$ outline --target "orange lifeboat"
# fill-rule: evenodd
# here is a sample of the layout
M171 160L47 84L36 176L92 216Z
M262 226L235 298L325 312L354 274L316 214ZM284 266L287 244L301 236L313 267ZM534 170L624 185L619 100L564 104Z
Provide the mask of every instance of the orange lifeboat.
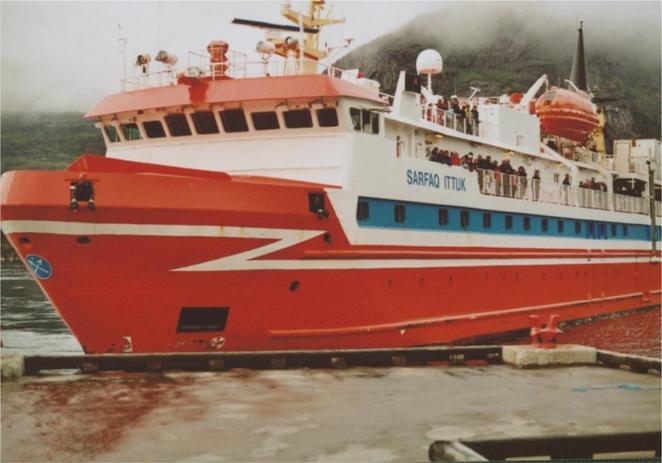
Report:
M587 95L573 91L556 87L552 87L537 99L535 106L535 112L540 119L542 127L546 133L566 138L583 144L591 132L598 126L599 122L595 107Z

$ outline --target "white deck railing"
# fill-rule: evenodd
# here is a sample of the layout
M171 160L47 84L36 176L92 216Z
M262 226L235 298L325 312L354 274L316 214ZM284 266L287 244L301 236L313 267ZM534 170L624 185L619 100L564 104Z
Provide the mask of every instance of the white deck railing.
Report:
M462 133L479 137L484 137L486 132L486 128L492 124L471 118L468 118L460 114L457 114L451 110L445 110L432 106L424 106L422 109L421 119L425 120Z
M516 175L512 175L490 170L476 169L479 187L481 194L525 200L595 209L610 210L609 199L609 192L586 188L544 183L538 180ZM649 214L649 199L645 197L637 197L618 194L613 194L613 211L641 214ZM656 216L662 216L662 204L656 200Z
M227 61L220 63L211 63L207 53L203 51L192 51L188 53L186 66L170 67L157 63L151 63L147 67L137 66L133 67L134 75L122 80L122 91L131 91L149 88L175 85L180 75L211 80L221 80L229 77L235 79L242 78L297 75L306 74L323 74L342 79L359 83L359 79L354 71L348 71L313 60L303 59L292 59L286 60L275 58L264 61L248 61L245 54L229 50L226 54ZM158 67L160 70L152 71L152 67ZM388 94L384 96L385 100L389 98Z

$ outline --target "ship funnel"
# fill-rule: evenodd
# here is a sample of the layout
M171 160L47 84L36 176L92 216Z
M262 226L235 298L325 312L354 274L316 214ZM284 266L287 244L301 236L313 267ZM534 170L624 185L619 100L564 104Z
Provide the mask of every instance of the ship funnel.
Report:
M583 39L583 22L581 19L578 30L578 35L576 48L572 67L570 79L578 89L588 92L588 86L586 69L584 48Z

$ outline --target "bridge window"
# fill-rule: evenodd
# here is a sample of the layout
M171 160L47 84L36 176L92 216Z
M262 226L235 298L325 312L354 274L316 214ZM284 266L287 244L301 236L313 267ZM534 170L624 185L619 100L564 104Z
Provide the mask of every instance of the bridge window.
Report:
M531 222L530 217L523 217L523 228L525 231L529 231L531 227Z
M292 110L283 112L284 121L287 128L309 128L313 126L311 113L309 109L299 109L297 110Z
M120 141L119 135L115 126L107 125L109 126L104 126L104 129L108 138L111 143L118 142Z
M171 135L174 137L185 136L191 135L191 130L185 115L180 113L178 114L169 114L165 116L165 120Z
M337 112L335 108L324 108L316 110L318 121L319 127L335 127L339 125L338 119Z
M579 221L575 221L574 224L575 230L575 234L581 234L582 223Z
M438 221L439 225L444 226L448 224L449 219L448 210L444 208L440 208L438 211Z
M158 138L167 137L161 121L155 120L153 121L147 121L143 122L143 127L148 138Z
M356 215L357 221L362 222L360 221L365 221L369 219L369 205L368 201L363 200L359 200L357 204L357 208Z
M548 230L548 219L541 219L541 228L542 232L547 232Z
M220 111L221 121L225 132L229 133L244 132L248 131L247 121L246 120L243 109L227 109L229 110Z
M462 228L468 228L470 223L470 216L469 211L465 210L462 210L460 214L460 224Z
M513 228L513 217L510 215L506 215L505 218L505 227L508 231L509 230Z
M483 213L483 228L487 228L486 229L491 227L491 214L489 213Z
M265 112L255 112L251 113L253 124L256 130L274 130L280 128L276 112L274 111L267 111Z
M192 113L192 119L197 133L202 135L207 134L219 134L219 129L214 116L213 112L209 111L201 111L199 112Z
M394 218L396 223L400 224L404 224L406 219L406 210L404 205L400 204L396 204L394 207Z
M563 234L564 232L564 224L563 220L558 220L557 223L557 230L559 234Z
M354 130L361 131L368 133L377 134L379 133L379 113L365 109L361 110L357 108L350 108L350 116Z
M128 123L126 124L121 124L120 126L124 136L127 141L139 140L142 138L138 127L136 123Z

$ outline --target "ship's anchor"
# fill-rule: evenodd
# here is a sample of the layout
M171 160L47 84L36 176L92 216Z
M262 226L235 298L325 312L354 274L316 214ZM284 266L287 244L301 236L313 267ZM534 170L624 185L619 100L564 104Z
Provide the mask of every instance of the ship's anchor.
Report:
M95 196L94 183L88 179L85 173L80 173L79 180L70 182L70 198L69 207L71 210L75 210L79 208L79 202L87 202L87 208L93 211L96 207L95 202Z

